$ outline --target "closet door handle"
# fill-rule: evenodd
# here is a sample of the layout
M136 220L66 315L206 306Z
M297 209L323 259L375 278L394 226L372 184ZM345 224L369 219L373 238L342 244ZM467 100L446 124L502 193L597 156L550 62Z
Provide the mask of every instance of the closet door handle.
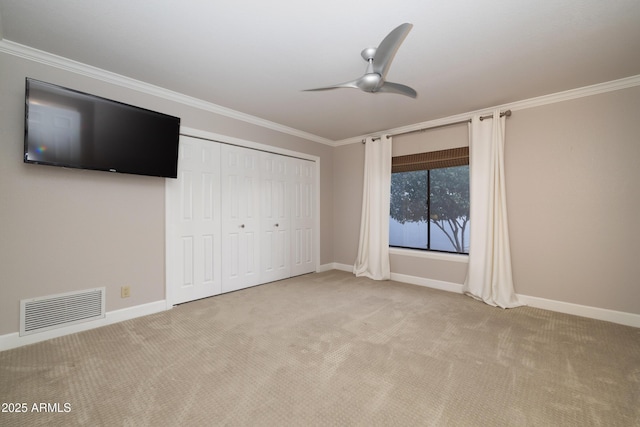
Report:
M275 227L279 227L279 224L277 223L276 222Z
M245 228L245 224L241 224L240 227L241 228Z

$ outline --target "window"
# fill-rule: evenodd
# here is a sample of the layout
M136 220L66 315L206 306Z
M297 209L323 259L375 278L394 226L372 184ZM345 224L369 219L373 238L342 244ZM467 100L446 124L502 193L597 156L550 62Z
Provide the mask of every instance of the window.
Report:
M468 254L470 222L469 213L469 180L468 147L406 156L394 157L392 165L389 246L427 250Z

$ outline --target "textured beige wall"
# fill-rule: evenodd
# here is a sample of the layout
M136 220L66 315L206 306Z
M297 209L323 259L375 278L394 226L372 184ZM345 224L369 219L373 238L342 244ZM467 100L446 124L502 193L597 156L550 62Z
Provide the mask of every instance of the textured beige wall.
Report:
M461 262L427 258L408 255L390 254L390 267L392 272L411 276L452 283L461 285L465 279L468 265L466 261Z
M333 202L334 216L333 243L334 261L342 264L353 265L356 259L359 235L363 183L364 157L365 146L359 143L335 147L334 162Z
M333 147L313 142L200 110L170 101L6 54L0 52L0 227L0 335L17 332L19 328L19 303L20 299L103 286L107 288L106 310L111 311L165 299L165 233L164 179L93 171L74 170L23 163L24 101L25 77L31 77L180 117L184 126L319 156L321 167L321 264L333 261L332 229ZM120 299L121 285L131 285L131 298Z
M637 246L640 241L640 224L636 216L640 209L640 115L640 87L628 89L517 111L506 122L506 175L513 272L516 292L525 295L625 312L640 314L640 265ZM357 251L364 151L361 143L336 148L334 168L334 210L335 214L334 251L335 263L353 264ZM462 263L391 255L392 272L461 284L466 274L466 265ZM435 143L424 142L424 147L435 147Z
M430 129L420 132L410 133L403 135L399 135L393 138L392 151L392 156L397 156L413 154L429 151L437 151L469 145L469 126L466 122L449 126Z
M507 122L505 159L514 281L518 293L549 299L639 314L640 310L640 267L638 247L640 240L640 188L640 87L627 89L515 112Z

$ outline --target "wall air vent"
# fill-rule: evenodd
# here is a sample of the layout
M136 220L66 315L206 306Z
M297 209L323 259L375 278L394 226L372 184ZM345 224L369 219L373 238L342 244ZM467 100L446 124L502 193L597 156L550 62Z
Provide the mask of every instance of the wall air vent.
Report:
M105 295L106 287L92 289L22 300L20 302L20 336L26 335L98 319L105 317Z

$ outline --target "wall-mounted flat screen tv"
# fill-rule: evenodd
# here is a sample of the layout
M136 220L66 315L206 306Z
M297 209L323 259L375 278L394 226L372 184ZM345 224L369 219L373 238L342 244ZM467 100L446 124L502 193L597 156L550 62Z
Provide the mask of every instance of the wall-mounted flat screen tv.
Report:
M178 147L180 123L179 118L92 95L34 79L26 78L24 162L29 163L142 175L177 178Z

